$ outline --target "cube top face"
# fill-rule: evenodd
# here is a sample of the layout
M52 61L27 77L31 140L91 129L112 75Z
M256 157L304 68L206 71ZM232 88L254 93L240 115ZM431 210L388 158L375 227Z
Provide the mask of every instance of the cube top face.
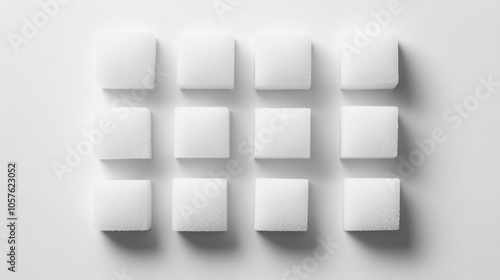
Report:
M98 109L94 111L94 143L95 147L94 151L96 158L104 160L111 159L150 159L152 156L152 147L151 136L152 132L151 117L151 113L149 109L138 107L128 107L122 108L117 107L106 109Z
M228 108L224 107L179 107L175 109L175 132L174 141L175 149L174 154L176 158L229 158L230 152L230 113Z
M340 52L340 88L346 90L390 90L395 88L399 82L398 57L398 39L392 34L381 34L375 37L361 37L360 33L347 37L339 43Z
M260 90L309 90L311 86L312 48L311 40L309 36L300 35L290 36L283 36L257 36L255 39L255 89Z
M176 178L173 180L172 209L172 230L177 231L227 231L227 180L215 178Z
M343 159L385 159L396 158L398 154L398 108L389 106L346 106L341 109L340 124L340 157Z
M151 32L143 31L108 31L101 34L98 39L96 57L96 79L99 86L104 89L135 89L139 88L146 89L153 89L155 84L156 54L157 43L156 38Z
M254 153L255 158L260 159L306 159L310 158L311 132L311 109L307 108L257 108L255 111L255 120Z
M152 211L152 189L150 180L109 180L97 183L94 189L94 218L95 226L98 230L105 231L145 231L151 229Z
M344 180L343 197L343 222L345 231L390 231L399 229L400 213L400 180L395 178L350 178Z
M279 179L257 178L255 188L255 212L254 229L257 231L306 231L308 219L308 200L309 184L307 179Z
M179 43L179 47L177 71L177 82L180 88L185 89L234 89L234 77L235 43L234 37L230 35L189 35L182 38Z

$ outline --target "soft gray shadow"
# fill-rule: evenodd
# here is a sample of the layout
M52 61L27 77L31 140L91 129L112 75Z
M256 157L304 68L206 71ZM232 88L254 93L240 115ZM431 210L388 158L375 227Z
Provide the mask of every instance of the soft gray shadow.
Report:
M179 232L179 234L193 246L199 249L211 250L218 251L235 251L238 247L236 235L229 230L226 232Z
M236 89L180 89L180 90L183 94L198 95L207 96L205 95L220 94L228 94L233 95L237 92Z
M183 167L192 169L193 173L199 172L203 172L203 176L208 177L210 176L206 171L214 172L215 173L226 169L226 166L231 159L214 159L210 158L200 159L193 159L177 158L176 161L178 165Z
M409 155L415 148L415 144L413 142L414 139L410 138L407 127L405 124L405 120L400 117L399 120L398 141L398 158L403 157L407 160Z
M111 241L118 246L131 251L149 251L154 252L159 250L160 237L154 225L152 225L152 228L148 231L141 232L137 231L124 232L122 231L104 231L103 234Z
M412 222L403 185L401 186L400 223L400 229L396 231L368 231L360 232L352 231L346 233L362 243L375 248L393 250L412 250L416 248L412 234Z
M320 213L320 203L316 203L319 198L320 192L316 191L314 184L309 181L308 221L308 229L304 232L283 232L261 231L257 231L258 235L269 243L270 246L278 247L281 249L296 251L303 251L308 252L317 246L317 239L320 235L319 230L319 225L320 221L319 216L323 213Z
M396 88L393 90L396 95L394 97L404 106L409 106L414 107L417 101L416 97L418 93L412 80L413 74L410 66L408 62L408 58L404 48L400 43L399 48L399 82Z
M146 177L150 176L156 172L152 171L156 168L155 160L151 159L134 159L132 160L99 160L100 164L106 176L113 177L116 175L119 176L123 176L123 173L129 174L131 178L140 177Z

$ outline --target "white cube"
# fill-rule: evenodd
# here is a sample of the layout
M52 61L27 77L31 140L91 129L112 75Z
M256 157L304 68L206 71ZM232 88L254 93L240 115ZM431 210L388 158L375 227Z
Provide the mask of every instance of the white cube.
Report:
M147 89L153 89L155 84L156 54L156 38L151 32L143 31L110 31L102 33L99 37L97 43L96 64L96 80L100 87L106 89L134 89L138 88Z
M179 107L175 109L175 130L174 143L175 147L174 154L176 158L229 158L230 152L230 113L228 108L224 107Z
M255 39L255 58L255 89L260 90L308 90L311 86L312 45L310 37L302 35L288 36L257 36Z
M235 41L233 36L229 35L190 35L182 38L179 44L177 72L177 82L179 87L183 89L234 89L234 69Z
M94 189L94 218L95 226L98 230L105 231L145 231L151 229L152 211L152 189L150 180L109 180L97 183Z
M258 231L306 231L308 219L308 191L309 187L308 180L304 179L279 179L257 178L255 188L255 206L254 229Z
M396 178L349 178L344 180L343 197L343 225L345 231L390 231L399 229L400 213L400 180Z
M149 109L138 107L131 108L129 107L116 107L107 109L98 109L94 111L94 134L87 136L93 140L95 147L95 154L96 158L105 160L108 159L150 159L152 156L152 149L151 136L152 132L151 117L151 113Z
M346 106L341 109L340 124L340 157L343 159L373 159L396 158L398 154L398 108L389 106Z
M255 120L254 153L255 158L262 159L306 159L310 158L311 127L311 109L307 108L257 108L255 111Z
M361 38L359 33L345 38L340 43L340 88L346 90L373 90L394 89L397 85L399 80L398 61L398 40L393 34L381 34L373 38L371 37Z
M172 229L175 231L227 231L227 182L225 179L213 178L173 178L172 199Z

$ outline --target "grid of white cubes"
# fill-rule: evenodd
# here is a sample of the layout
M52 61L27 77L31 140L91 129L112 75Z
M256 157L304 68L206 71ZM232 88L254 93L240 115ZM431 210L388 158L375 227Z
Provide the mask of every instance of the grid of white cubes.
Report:
M193 232L208 231L227 231L227 180L216 178L177 178L173 179L172 194L172 229L175 231L189 231Z
M234 89L234 69L235 41L233 36L229 35L189 35L183 37L180 41L179 46L177 72L177 80L178 86L182 89Z
M156 54L157 43L156 38L151 32L143 31L108 31L101 33L97 41L96 60L96 79L99 86L104 89L153 89L155 84Z
M257 178L255 184L255 202L254 229L257 231L306 231L308 222L308 202L309 184L307 179L286 179L264 178Z
M343 159L373 159L396 158L398 154L398 108L390 106L346 106L341 109L340 122L340 157Z
M308 90L311 86L312 44L309 36L301 35L279 35L273 36L269 35L267 36L256 36L254 44L255 82L255 89L260 90Z
M349 178L344 180L343 195L343 223L345 231L391 231L399 229L400 213L400 180L395 178Z
M94 151L96 158L105 160L110 159L150 159L152 156L152 143L151 136L152 132L151 113L149 109L137 107L133 108L124 107L120 108L103 108L94 110L94 135L92 136L95 146Z
M156 51L156 38L152 33L145 31L111 31L102 33L98 39L96 58L96 81L104 89L153 89L155 85ZM296 35L256 36L254 44L255 90L307 90L311 88L312 44L308 36ZM345 159L372 159L395 158L398 154L398 108L389 106L346 106L340 110L340 158ZM180 39L177 68L177 84L182 89L234 89L235 63L235 39L229 35L188 35ZM347 178L343 183L343 225L345 231L390 231L399 229L400 209L400 180L395 178ZM359 39L343 40L340 44L340 88L347 90L378 90L395 88L399 82L398 59L398 40L390 33L367 39L361 47ZM152 155L152 128L151 113L146 107L97 109L94 113L94 130L89 136L94 142L97 159L150 159ZM227 231L227 180L216 178L175 178L172 185L172 230L177 231L202 232ZM110 180L97 183L94 189L94 226L101 231L144 231L151 228L152 212L152 188L150 180ZM309 159L311 155L311 108L256 108L255 116L254 157L258 159ZM230 110L225 107L179 107L175 109L174 152L175 158L230 158ZM307 231L309 182L305 179L258 178L255 182L254 229L258 231Z
M399 70L398 41L394 35L385 33L374 36L359 33L342 39L339 44L340 60L340 88L344 90L390 90L395 88L399 81ZM390 106L346 106L341 109L340 118L340 159L390 159L398 157L398 108ZM343 193L343 222L345 231L386 231L399 229L400 193L400 183L399 179L364 178L366 179L345 179Z
M354 35L348 37L340 42L340 88L346 90L390 90L395 88L399 82L398 57L398 40L393 34L387 33L383 33L375 37L368 37L361 39Z
M224 107L179 107L175 109L175 117L174 154L176 158L229 158L230 152L230 112L228 108Z
M311 147L311 110L308 108L257 108L255 111L255 120L254 153L255 158L262 159L309 159Z
M150 180L110 180L97 183L94 189L94 222L97 229L103 231L145 231L151 229L152 211L152 188Z

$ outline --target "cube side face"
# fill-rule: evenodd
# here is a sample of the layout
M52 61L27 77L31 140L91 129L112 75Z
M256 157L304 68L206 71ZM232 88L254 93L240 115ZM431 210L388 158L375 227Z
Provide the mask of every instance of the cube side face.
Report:
M349 178L344 180L343 195L343 223L345 231L393 231L399 229L400 217L400 180L395 178Z
M393 34L385 33L373 38L367 38L366 43L360 45L359 40L355 41L356 34L349 37L345 36L339 43L340 63L340 88L344 90L390 90L395 88L399 81L399 67L398 40Z
M223 179L205 178L177 178L173 180L172 197L172 230L177 231L199 232L204 231L210 232L217 231L227 231L227 180Z
M389 106L346 106L341 109L340 124L340 159L389 159L396 158L398 154L398 108Z
M309 90L311 86L312 52L312 46L311 39L307 36L297 35L295 36L256 36L254 44L255 89L260 90Z
M276 179L256 178L255 194L254 230L258 231L307 231L308 217L308 202L309 184L307 179Z
M182 89L234 89L235 41L233 36L227 35L190 35L184 37L179 44L179 49L177 73L177 80L178 86Z
M146 108L126 108L124 111L119 108L112 108L110 109L99 109L94 111L94 131L101 136L98 142L98 137L94 136L94 143L95 147L94 151L95 157L102 160L123 159L152 159L152 120L151 111Z
M156 49L157 47L156 38L151 32L143 31L109 31L101 34L98 39L96 54L96 80L100 87L106 89L135 89L139 88L146 89L154 89L156 72Z
M179 107L175 109L175 129L174 142L175 147L174 154L176 158L229 158L230 154L230 113L228 108L222 107Z
M145 231L151 229L152 211L152 188L150 180L111 180L98 183L94 188L94 221L96 229L103 231Z
M311 109L307 108L257 108L255 111L254 151L254 157L258 159L309 159L311 152Z

